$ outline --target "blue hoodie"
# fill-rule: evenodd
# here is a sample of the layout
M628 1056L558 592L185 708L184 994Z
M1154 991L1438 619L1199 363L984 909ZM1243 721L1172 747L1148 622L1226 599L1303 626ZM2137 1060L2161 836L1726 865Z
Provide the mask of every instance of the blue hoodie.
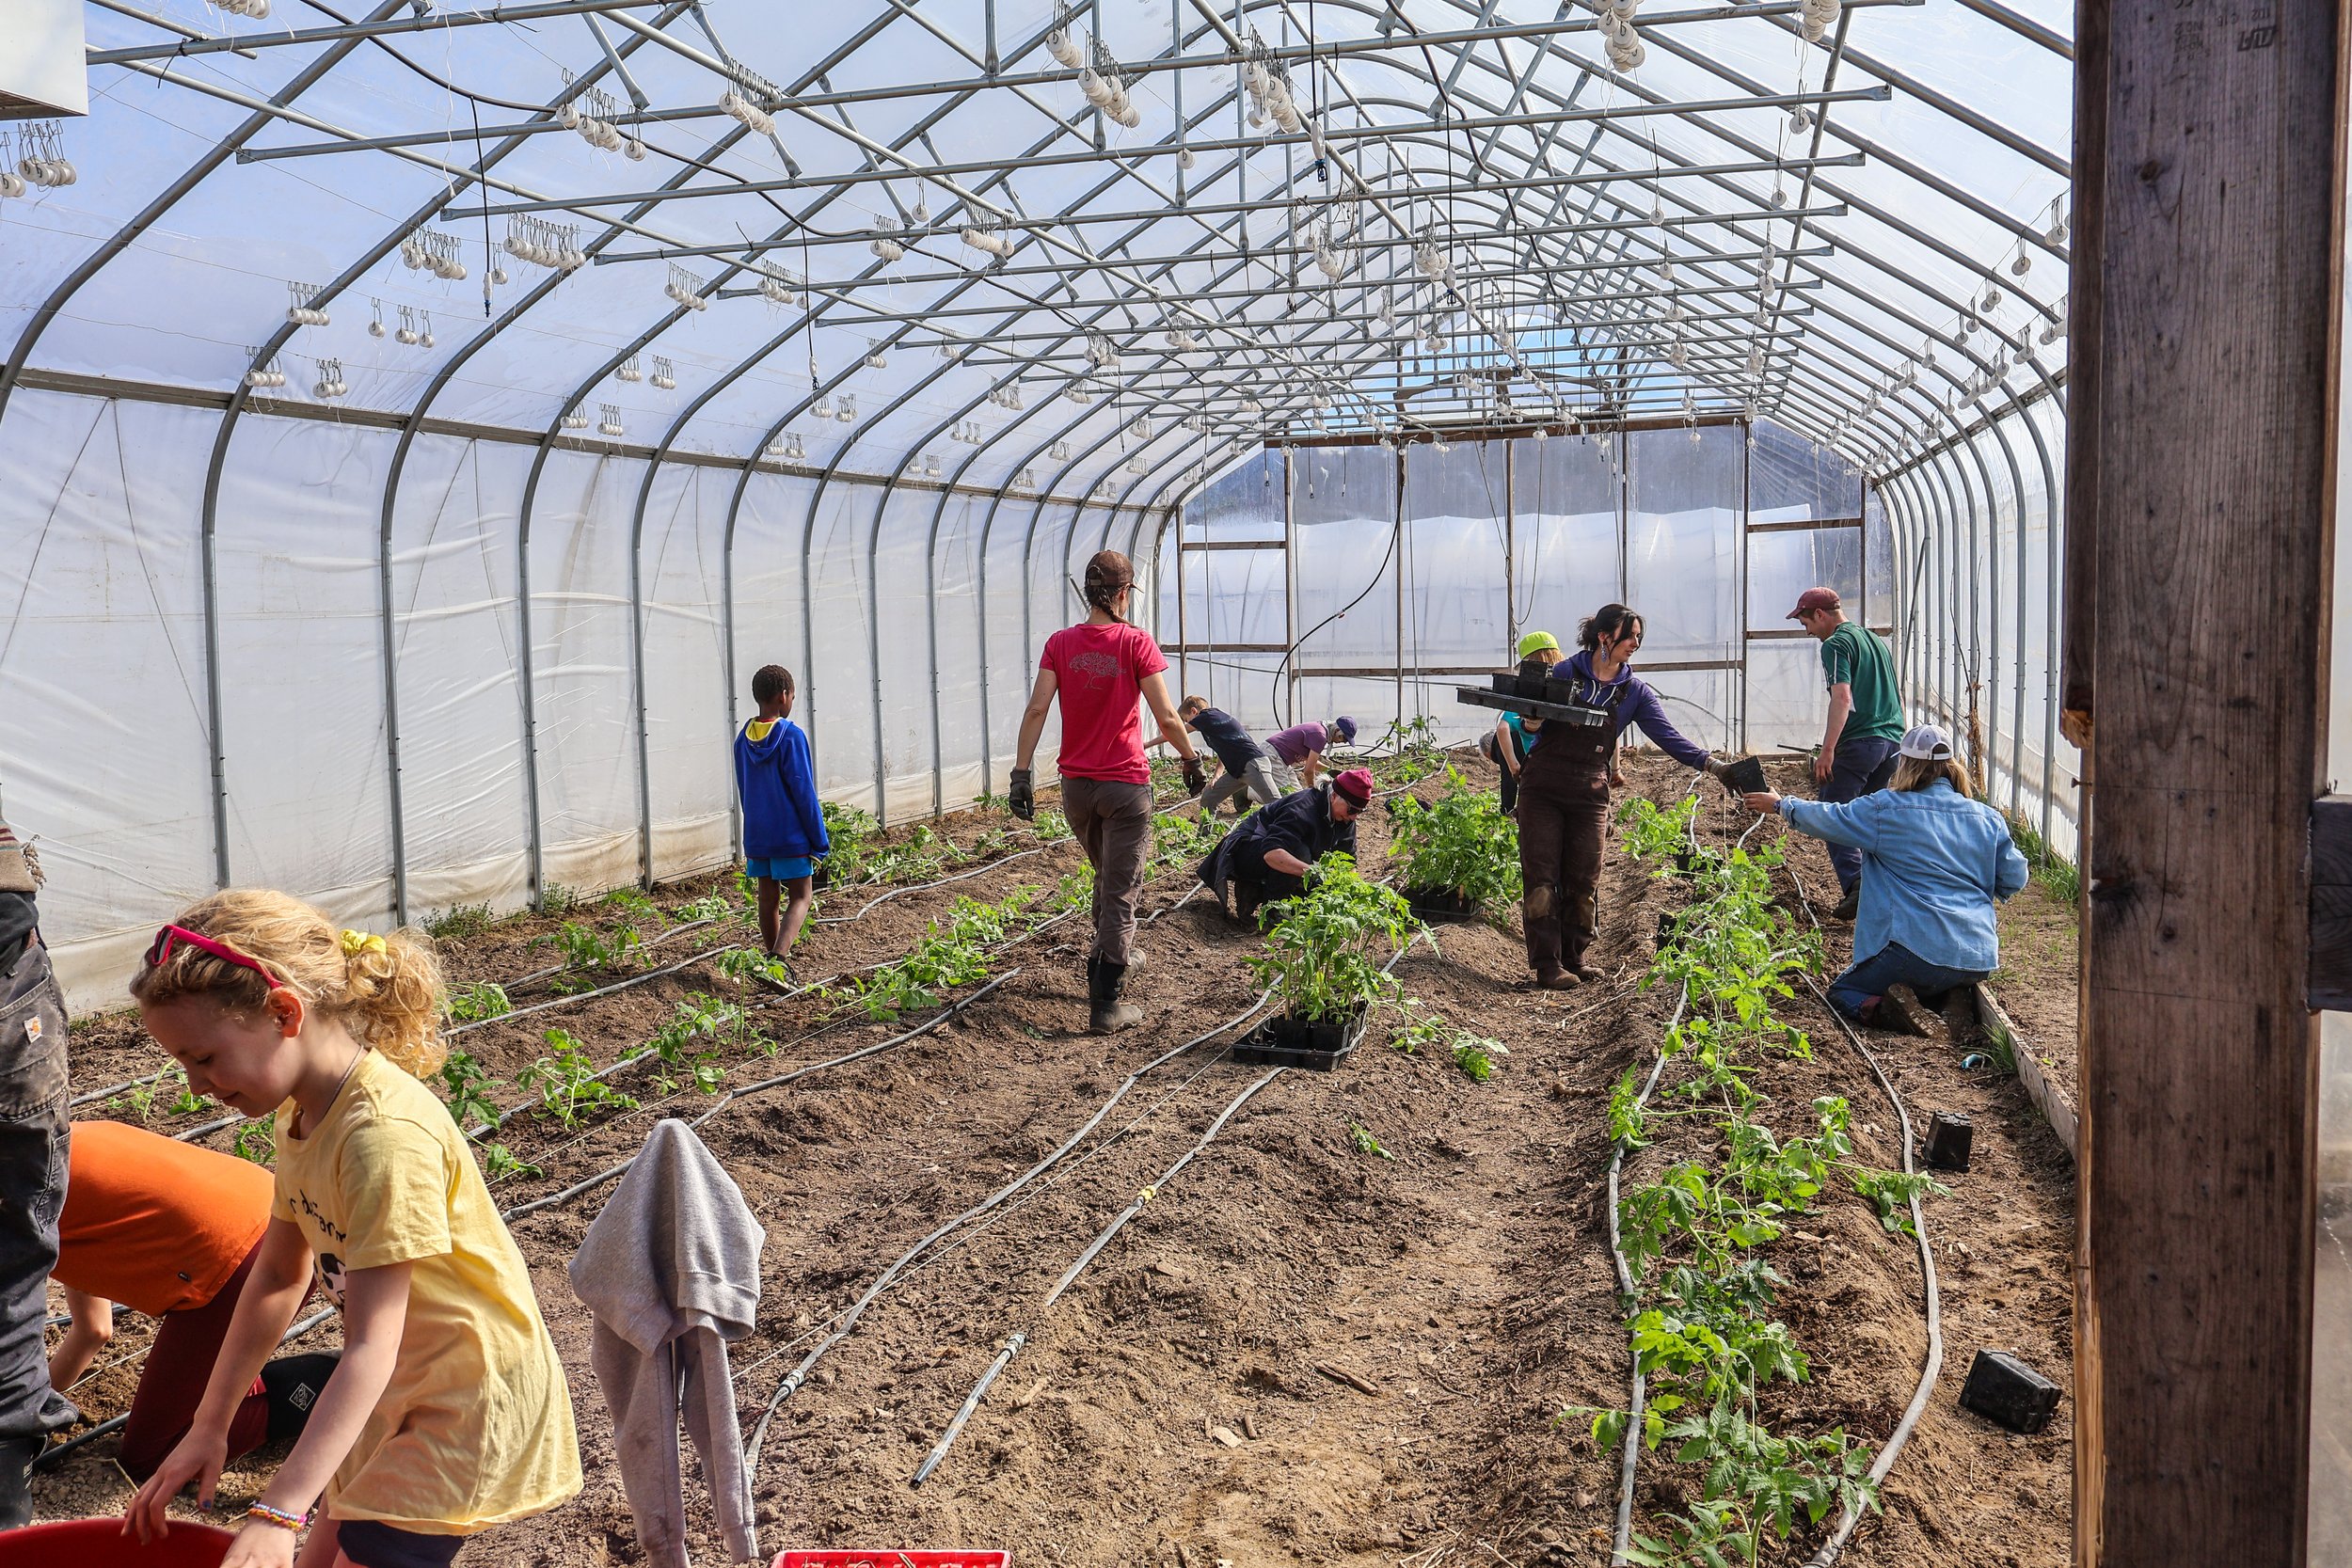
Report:
M829 843L814 782L812 754L805 734L788 720L777 720L763 740L750 738L750 721L735 738L735 768L743 814L745 855L752 859L816 858L829 853Z

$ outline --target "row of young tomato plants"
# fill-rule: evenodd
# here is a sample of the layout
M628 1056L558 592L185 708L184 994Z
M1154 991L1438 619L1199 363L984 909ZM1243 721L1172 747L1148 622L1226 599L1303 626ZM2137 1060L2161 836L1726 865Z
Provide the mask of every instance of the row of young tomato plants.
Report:
M1945 1190L1923 1175L1873 1168L1856 1157L1846 1098L1816 1098L1801 1131L1774 1129L1758 1071L1773 1059L1810 1059L1813 1041L1777 1010L1823 962L1818 932L1804 929L1772 899L1772 877L1784 859L1778 847L1719 849L1698 842L1695 797L1666 810L1638 799L1620 816L1629 854L1689 892L1641 985L1681 997L1651 1069L1629 1066L1609 1100L1609 1127L1619 1161L1676 1132L1676 1123L1705 1123L1708 1145L1617 1194L1613 1227L1635 1384L1628 1408L1570 1407L1561 1418L1583 1421L1600 1452L1621 1451L1623 1485L1614 1561L1658 1568L1748 1564L1838 1511L1850 1517L1880 1507L1870 1447L1840 1426L1805 1432L1800 1420L1768 1418L1763 1407L1770 1385L1808 1383L1811 1362L1777 1309L1785 1282L1771 1256L1795 1221L1814 1214L1840 1184L1868 1202L1888 1233L1914 1235L1915 1199ZM1650 1533L1632 1528L1630 1501L1638 1453L1658 1452L1696 1471L1696 1494L1684 1509L1657 1513Z

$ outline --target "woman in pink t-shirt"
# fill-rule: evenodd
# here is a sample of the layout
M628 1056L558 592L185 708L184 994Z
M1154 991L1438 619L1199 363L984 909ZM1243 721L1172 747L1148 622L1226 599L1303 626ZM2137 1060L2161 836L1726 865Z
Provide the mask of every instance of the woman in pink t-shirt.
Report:
M1125 620L1133 584L1132 562L1120 551L1103 550L1090 559L1086 571L1087 621L1053 633L1045 644L1036 684L1022 721L1011 779L1010 810L1026 820L1035 815L1031 762L1044 724L1058 694L1063 720L1059 761L1064 814L1096 873L1092 908L1096 936L1088 963L1091 1033L1106 1034L1141 1021L1142 1011L1120 998L1131 963L1136 896L1150 847L1152 803L1137 702L1148 702L1163 736L1182 759L1187 785L1197 797L1206 784L1186 728L1174 711L1164 676L1168 664L1152 635Z

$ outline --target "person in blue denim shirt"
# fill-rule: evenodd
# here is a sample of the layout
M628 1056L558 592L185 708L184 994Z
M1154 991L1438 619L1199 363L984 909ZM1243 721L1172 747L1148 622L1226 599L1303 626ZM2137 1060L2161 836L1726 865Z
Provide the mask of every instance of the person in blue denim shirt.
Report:
M1889 787L1846 804L1806 801L1760 791L1744 797L1752 810L1778 813L1797 832L1859 851L1864 863L1853 945L1855 961L1829 985L1829 999L1841 1012L1867 1024L1912 1033L1924 1032L1891 987L1907 985L1926 1007L1939 1007L1945 992L1987 978L1999 964L1996 903L2016 894L2027 880L2028 868L1999 813L1971 798L1968 779L1943 730L1923 724L1903 736Z

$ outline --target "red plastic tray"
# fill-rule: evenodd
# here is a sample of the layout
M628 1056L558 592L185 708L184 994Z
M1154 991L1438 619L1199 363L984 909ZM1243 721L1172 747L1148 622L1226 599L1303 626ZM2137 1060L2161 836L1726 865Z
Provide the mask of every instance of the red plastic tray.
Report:
M56 1564L71 1563L76 1568L217 1568L234 1536L212 1526L174 1521L167 1536L145 1546L121 1532L123 1521L119 1515L34 1526L0 1533L0 1568L56 1568Z
M1001 1550L963 1551L880 1549L872 1550L787 1550L775 1559L771 1568L1009 1568L1009 1553Z

